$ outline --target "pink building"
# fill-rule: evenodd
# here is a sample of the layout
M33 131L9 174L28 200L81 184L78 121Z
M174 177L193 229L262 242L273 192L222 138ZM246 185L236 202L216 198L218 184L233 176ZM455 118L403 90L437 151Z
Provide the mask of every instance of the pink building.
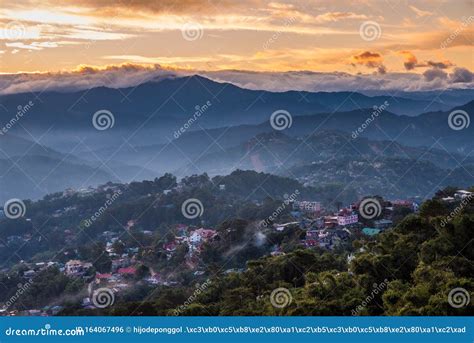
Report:
M320 202L310 201L302 201L298 203L298 206L300 210L310 212L319 212L321 209L321 204Z
M348 215L340 215L337 217L338 225L340 225L344 226L353 224L358 223L358 215L356 214L352 214Z

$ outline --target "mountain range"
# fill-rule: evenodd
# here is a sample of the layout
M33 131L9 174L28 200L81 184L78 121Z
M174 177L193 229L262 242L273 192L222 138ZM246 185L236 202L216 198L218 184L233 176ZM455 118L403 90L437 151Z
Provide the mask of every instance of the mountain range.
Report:
M9 123L19 106L34 103L9 130L0 134L0 202L12 198L35 198L69 187L84 187L112 181L124 182L153 178L168 171L181 176L205 172L212 175L228 173L238 169L250 169L293 177L312 185L330 183L358 182L364 187L399 196L408 195L409 191L430 192L431 183L448 182L456 175L458 185L472 184L472 165L474 160L469 154L474 150L473 125L455 131L449 124L449 115L454 111L473 113L474 101L463 103L471 90L449 91L450 95L436 96L428 92L417 94L402 93L397 96L378 94L371 96L353 92L275 92L248 90L228 83L220 83L197 75L188 77L170 77L142 84L133 88L116 89L101 87L79 92L64 92L24 93L0 96L0 124ZM114 115L114 126L104 131L96 130L92 123L93 114L104 108ZM288 111L292 122L284 131L276 131L269 121L272 113L279 110ZM387 181L396 178L394 171L410 170L400 179L397 193ZM422 188L412 186L426 173L430 179ZM411 180L405 179L408 175L415 175Z

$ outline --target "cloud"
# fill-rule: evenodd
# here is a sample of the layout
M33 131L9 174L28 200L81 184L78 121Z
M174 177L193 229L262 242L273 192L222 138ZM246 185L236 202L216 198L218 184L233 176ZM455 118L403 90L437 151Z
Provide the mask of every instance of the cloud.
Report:
M357 14L352 12L329 12L322 14L315 17L315 21L319 23L334 22L342 20L367 20L369 17L365 15L361 14Z
M55 48L59 46L59 44L55 42L33 42L29 44L25 44L21 42L15 42L13 43L5 43L5 46L19 49L36 50L41 50L45 48Z
M428 66L439 69L446 69L453 66L455 65L452 62L448 61L439 62L433 61L428 61L426 62Z
M253 0L242 0L237 2L229 0L212 1L206 0L162 0L158 1L142 0L125 1L109 0L62 0L61 5L66 6L68 5L82 8L88 10L88 15L101 16L105 14L110 15L120 14L121 17L143 17L152 14L175 14L198 13L207 13L227 9L227 10L240 8L245 9L259 3L259 1ZM56 1L49 1L50 4L57 5Z
M436 68L431 68L433 69L429 69L424 72L423 75L426 81L430 82L438 78L443 80L446 79L447 79L447 73L440 69Z
M435 61L429 60L425 62L420 63L415 55L409 51L405 50L398 53L403 56L405 60L404 61L404 66L406 70L413 70L420 67L430 67L436 69L445 69L455 66L452 62L448 60L442 61Z
M474 74L467 69L465 68L455 68L452 74L450 74L450 79L452 83L470 83L472 82L474 78Z
M369 68L373 69L377 69L379 73L384 74L386 73L386 68L383 64L383 58L381 54L374 52L366 51L358 55L352 56L353 65L363 65Z
M154 81L170 77L180 77L198 74L220 82L228 82L244 88L274 91L352 91L356 89L360 91L369 91L373 90L390 92L398 90L409 91L414 91L453 88L474 88L474 79L472 73L464 68L455 68L452 74L448 76L444 70L437 68L428 69L423 75L412 73L389 73L379 69L377 74L359 74L355 75L343 72L316 72L304 71L282 72L263 72L231 70L209 71L202 71L172 68L159 65L130 64L112 65L101 67L86 65L81 65L75 71L54 73L38 73L0 74L0 94L8 94L24 92L34 92L55 91L66 92L77 91L102 86L113 88L133 87L145 82ZM383 68L378 65L377 69Z
M123 88L138 85L145 82L159 78L174 76L186 76L189 72L165 68L159 65L121 64L123 65L111 65L103 67L98 67L85 65L81 65L76 69L69 72L47 73L0 74L0 94L7 94L27 92L44 91L59 91L63 92L76 91L102 86L113 88Z
M415 55L409 51L400 51L400 54L405 58L404 65L405 69L408 70L412 70L418 65L418 61Z
M433 15L433 12L427 11L422 10L412 5L410 5L409 8L415 13L417 17L424 17Z

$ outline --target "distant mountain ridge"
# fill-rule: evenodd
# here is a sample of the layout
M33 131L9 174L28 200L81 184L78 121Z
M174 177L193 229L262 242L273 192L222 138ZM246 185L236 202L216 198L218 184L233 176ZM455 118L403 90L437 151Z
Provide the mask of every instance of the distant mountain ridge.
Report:
M348 111L379 106L386 102L390 103L390 111L397 114L413 116L428 111L448 110L452 106L435 100L401 98L389 95L371 97L355 92L319 92L315 93L294 91L279 92L258 91L241 88L229 83L219 83L198 75L182 77L168 77L144 83L134 87L116 89L103 87L99 87L77 92L44 92L38 95L30 93L13 94L0 96L0 123L7 123L16 112L16 108L33 100L35 106L22 118L21 125L34 134L40 135L51 128L51 134L44 138L46 145L63 149L70 149L72 144L60 140L61 135L75 134L86 138L91 144L101 147L112 146L122 143L113 133L118 134L122 137L131 137L132 145L147 145L163 142L173 138L173 133L193 116L197 107L209 102L212 104L199 119L199 125L191 129L212 128L250 124L255 125L268 119L274 111L283 109L295 116ZM114 132L109 132L105 136L93 128L91 123L93 114L102 109L112 112L115 118ZM20 127L13 127L12 132L18 134Z
M133 88L114 89L102 87L71 93L47 92L37 95L28 93L0 96L0 124L9 123L18 105L34 101L34 106L5 134L0 135L0 200L10 197L40 197L44 194L70 187L94 185L108 181L126 182L153 178L169 171L183 177L192 173L224 174L238 168L259 170L291 176L292 173L309 182L318 174L322 183L329 182L335 172L330 161L334 159L341 168L351 168L345 161L367 165L379 159L385 175L390 175L388 169L419 160L415 173L418 181L422 170L433 169L433 175L441 175L443 171L461 169L460 178L469 179L470 175L461 171L473 162L471 153L474 149L474 124L455 131L449 124L450 115L454 110L470 114L474 113L474 101L451 108L446 103L426 100L431 94L418 94L419 100L381 95L371 97L354 92L313 93L292 91L279 93L244 89L228 83L219 83L200 76L161 79L157 82L147 82ZM103 109L110 110L114 117L114 126L105 131L97 130L92 123L93 113ZM275 110L288 110L292 124L281 132L276 132L269 119ZM26 167L35 177L30 179L21 172ZM457 101L456 94L450 94L450 102ZM16 180L20 180L22 187L12 187ZM41 187L36 187L35 182L41 182ZM467 93L458 96L464 100ZM47 183L45 177L53 177ZM413 116L399 113L418 114Z

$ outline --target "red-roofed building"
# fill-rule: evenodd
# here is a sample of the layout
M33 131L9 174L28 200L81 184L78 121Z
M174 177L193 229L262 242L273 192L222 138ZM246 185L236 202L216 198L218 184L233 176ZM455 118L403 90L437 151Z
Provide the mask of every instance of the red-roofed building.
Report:
M168 242L170 243L165 243L163 246L164 250L171 252L172 251L176 250L177 244L174 242Z
M102 273L96 273L96 279L103 280L108 279L112 277L112 274L108 273L100 274Z
M128 267L126 268L120 268L118 269L118 273L122 275L135 275L136 273L136 268L134 267Z

